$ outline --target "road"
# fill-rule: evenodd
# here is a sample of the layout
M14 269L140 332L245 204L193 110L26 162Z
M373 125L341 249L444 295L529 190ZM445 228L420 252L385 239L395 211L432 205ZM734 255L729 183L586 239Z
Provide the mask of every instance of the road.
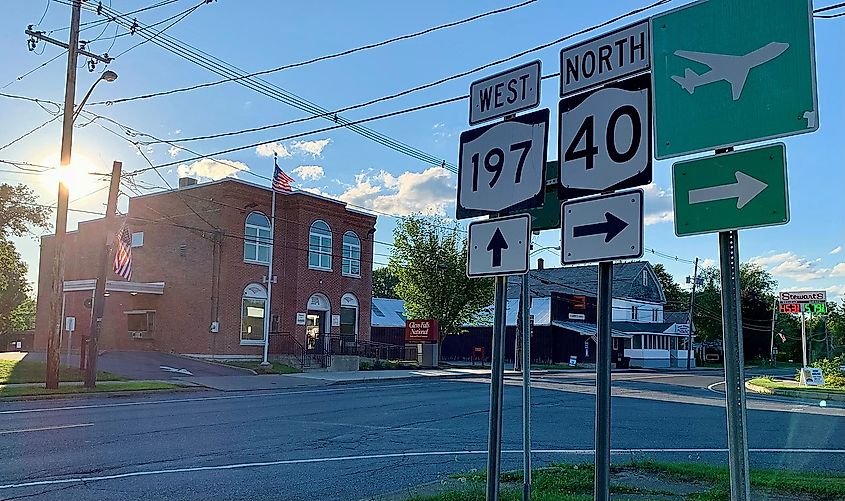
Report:
M92 398L3 403L0 409L0 454L7 459L0 464L0 499L91 500L156 499L198 500L202 499L357 500L391 492L406 492L420 484L439 480L450 473L485 467L489 383L480 377L351 384L266 392L198 392L118 398ZM725 463L726 458L725 411L718 376L697 374L615 373L612 425L615 462L639 458ZM845 405L825 405L756 397L749 398L749 442L753 466L845 472ZM535 461L539 465L553 461L591 461L594 408L594 376L586 373L565 373L535 377L532 409ZM505 391L504 444L505 470L521 467L521 390L517 379L509 379Z

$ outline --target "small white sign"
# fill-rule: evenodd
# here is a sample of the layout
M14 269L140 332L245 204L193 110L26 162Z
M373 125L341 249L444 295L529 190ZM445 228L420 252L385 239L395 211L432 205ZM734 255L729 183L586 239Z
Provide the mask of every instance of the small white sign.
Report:
M340 326L340 315L334 314L332 315L331 316L331 325L334 326Z
M676 327L676 332L680 334L689 334L690 330L689 325L687 324L677 324Z
M297 312L296 315L296 325L306 325L306 313L302 312Z
M75 317L69 316L65 318L65 330L69 332L73 332L75 329Z
M824 377L821 369L813 367L805 367L801 369L800 378L800 382L802 385L813 386L823 386L825 383Z
M585 320L585 315L583 314L569 313L567 317L571 320Z
M561 256L562 264L573 264L620 259L639 258L643 253L643 191L639 189L620 193L580 199L564 202L561 210L562 220L562 247Z
M561 53L561 97L574 92L597 86L605 82L621 79L622 77L646 70L650 67L650 53L648 20L641 22L563 49Z
M538 106L540 101L540 92L541 64L540 59L473 82L470 87L470 109L469 122L471 126L482 122L511 114Z
M571 367L575 367L577 364L577 357L575 356L570 356L569 361L569 366Z
M797 303L801 304L826 302L826 291L797 291L793 292L785 291L781 291L779 294L779 299L781 303Z
M505 121L466 131L461 134L458 168L458 198L456 217L460 219L485 215L493 215L506 210L538 207L543 205L545 182L545 171L549 126L549 109L543 109Z
M528 273L528 256L530 244L530 216L526 214L516 216L471 222L468 229L469 241L469 249L467 263L467 277L478 277L514 275Z

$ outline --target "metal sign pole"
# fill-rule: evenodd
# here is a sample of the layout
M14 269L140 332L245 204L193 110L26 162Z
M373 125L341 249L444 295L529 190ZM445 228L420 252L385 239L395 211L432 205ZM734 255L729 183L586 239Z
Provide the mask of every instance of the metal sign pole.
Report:
M533 323L530 314L530 306L531 298L529 286L530 272L522 276L522 289L521 294L523 303L521 312L522 320L522 347L523 411L523 459L524 463L523 482L523 501L529 501L531 494L531 453L530 418L530 368L531 364L530 351L530 340Z
M725 359L726 399L729 455L731 501L750 501L750 486L748 464L748 452L746 426L746 396L744 382L744 363L739 275L738 234L736 230L719 232L719 247L721 272L723 323L723 336Z
M495 278L495 293L494 320L492 342L490 406L489 418L486 501L498 501L501 453L503 380L504 370L504 337L506 326L506 302L507 276L500 276Z
M596 364L596 407L595 430L595 481L594 500L599 501L610 501L610 450L611 384L611 353L612 271L613 265L612 261L603 261L598 264L597 333Z
M802 367L807 367L808 365L807 339L806 334L806 328L805 319L804 306L805 305L801 304L801 311L800 315L801 321L801 328L802 350Z

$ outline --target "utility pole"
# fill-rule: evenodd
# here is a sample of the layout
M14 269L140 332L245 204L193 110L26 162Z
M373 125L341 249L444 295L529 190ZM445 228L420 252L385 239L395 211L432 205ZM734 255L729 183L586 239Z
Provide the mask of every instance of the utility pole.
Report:
M82 0L72 0L71 20L68 44L66 44L45 36L42 32L37 32L27 29L26 33L33 37L64 47L68 50L62 133L56 222L50 303L50 320L47 344L47 359L46 388L57 389L59 385L59 378L61 334L63 321L61 306L63 295L64 269L63 265L64 243L67 225L68 200L69 196L67 187L61 179L61 172L70 165L71 161L73 122L75 117L74 108L76 81L77 58L79 53L79 33L81 6ZM86 55L102 62L110 62L111 58L85 52Z
M775 328L776 322L776 318L778 306L778 301L776 297L773 301L773 307L771 329L770 357L770 361L774 367L775 364L774 343Z
M60 350L61 331L63 322L61 309L64 276L63 261L64 244L67 222L68 200L69 196L67 187L59 176L58 198L55 235L50 304L50 330L47 345L47 362L46 389L57 389L59 384ZM81 4L81 0L73 0L72 4L65 92L60 164L60 171L67 168L70 164L71 159L72 137L77 61Z
M689 324L687 350L687 370L691 370L691 363L693 343L693 328L694 324L693 319L693 313L697 282L697 274L699 258L696 256L694 264L694 272L692 284L692 288L689 309Z
M106 283L110 269L109 264L110 251L109 238L114 235L114 222L122 168L122 163L114 160L112 169L106 213L102 225L103 240L100 250L100 257L95 286L95 291L92 306L93 310L91 334L87 347L88 351L84 387L89 388L94 388L96 383L98 348L98 341L102 330L105 302ZM84 355L80 351L80 356Z

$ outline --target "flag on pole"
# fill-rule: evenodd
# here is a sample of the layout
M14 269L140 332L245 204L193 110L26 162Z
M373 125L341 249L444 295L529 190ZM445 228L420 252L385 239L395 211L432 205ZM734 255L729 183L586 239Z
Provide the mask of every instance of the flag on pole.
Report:
M777 333L782 342L785 343L786 341L787 340L782 331Z
M292 192L291 183L295 180L281 170L277 163L276 157L274 154L274 174L272 184L272 189L277 192Z
M131 280L131 267L132 263L131 254L131 234L125 223L118 232L115 250L114 265L113 267L116 274L127 280Z

